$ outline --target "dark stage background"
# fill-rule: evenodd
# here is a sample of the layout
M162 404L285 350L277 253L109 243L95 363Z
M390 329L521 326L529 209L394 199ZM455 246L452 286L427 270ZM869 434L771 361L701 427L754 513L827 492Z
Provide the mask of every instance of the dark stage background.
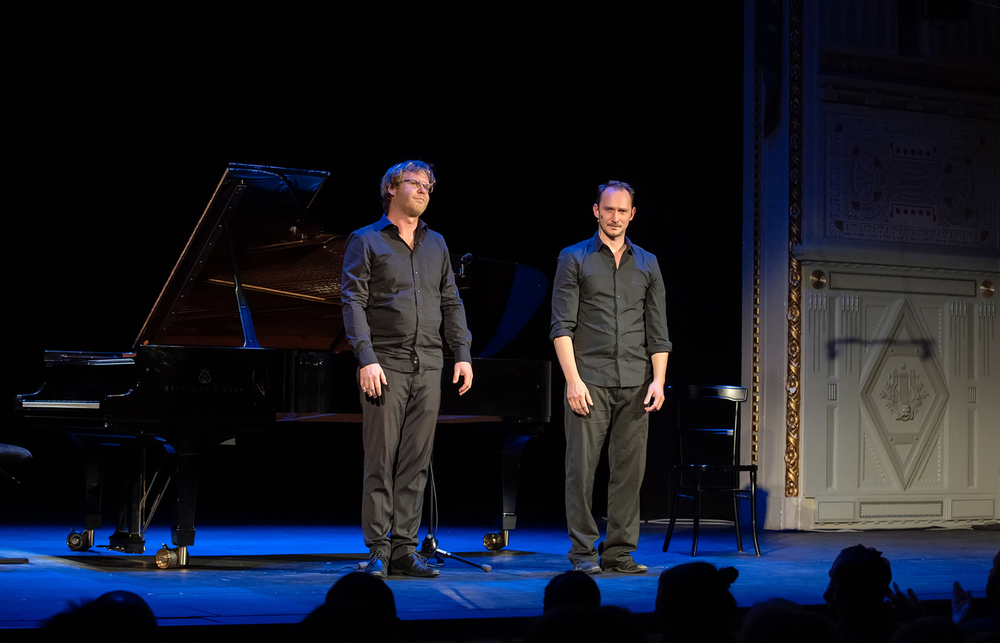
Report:
M452 252L515 261L537 268L551 279L558 250L594 234L594 188L608 179L628 180L635 188L637 213L628 237L658 256L667 284L669 325L674 348L667 383L736 383L740 382L742 23L741 3L667 3L663 9L576 11L409 7L256 10L187 12L163 6L130 13L48 13L24 8L10 23L13 39L7 180L8 298L14 326L7 334L7 397L32 390L40 383L43 349L128 351L228 162L327 170L333 174L310 211L316 222L344 234L380 216L378 181L388 166L407 157L434 163L439 181L425 220L445 235ZM215 455L200 491L199 520L353 520L359 512L361 451L358 427L291 428ZM21 425L8 410L1 438L32 448L36 458L21 487L2 489L3 516L33 515L74 522L81 507L80 469L68 440ZM465 426L441 429L436 458L443 519L492 521L500 486L495 444ZM562 520L562 377L554 363L555 415L544 436L528 444L518 510L523 521ZM666 412L653 417L643 518L663 517L666 507ZM555 359L547 339L548 299L528 327L499 357Z

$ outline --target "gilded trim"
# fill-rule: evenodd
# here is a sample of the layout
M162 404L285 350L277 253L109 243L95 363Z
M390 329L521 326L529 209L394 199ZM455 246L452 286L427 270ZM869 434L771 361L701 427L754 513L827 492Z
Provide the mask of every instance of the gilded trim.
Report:
M788 272L788 334L787 357L785 459L785 497L797 497L799 492L799 476L801 325L801 267L794 253L794 247L801 244L802 179L803 105L803 47L802 0L789 0L789 184L788 203L789 225Z
M761 271L762 249L762 152L763 120L762 95L763 71L758 67L755 74L754 97L753 171L753 234L752 301L751 412L751 464L758 465L761 410Z

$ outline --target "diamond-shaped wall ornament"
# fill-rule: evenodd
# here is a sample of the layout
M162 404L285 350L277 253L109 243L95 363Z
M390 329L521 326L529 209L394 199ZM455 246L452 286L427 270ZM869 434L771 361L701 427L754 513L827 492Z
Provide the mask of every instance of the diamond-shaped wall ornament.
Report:
M948 397L948 393L932 335L906 299L899 299L885 316L869 343L869 354L861 376L861 397L864 411L875 434L873 438L886 456L887 462L903 489L910 488L935 442Z

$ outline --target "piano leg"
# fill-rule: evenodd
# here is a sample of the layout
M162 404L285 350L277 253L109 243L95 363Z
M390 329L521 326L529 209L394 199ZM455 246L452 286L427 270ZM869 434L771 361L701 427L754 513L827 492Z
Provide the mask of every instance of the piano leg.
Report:
M105 463L105 453L102 447L91 447L86 449L85 478L85 509L84 530L91 532L91 544L93 539L93 530L100 529L102 518L102 498Z
M499 550L508 545L509 540L508 531L516 528L516 502L519 479L521 457L526 444L531 436L510 436L504 443L502 454L502 513L499 532L485 534L484 545L488 550Z
M94 530L100 529L102 518L102 498L105 458L104 449L97 447L90 447L85 450L85 506L84 527L82 531L72 530L67 537L67 545L71 551L85 551L94 546Z
M177 524L171 527L171 539L173 544L179 548L185 548L195 543L195 516L197 489L199 480L199 466L200 454L178 452L177 457L177 476L176 483L177 505ZM187 563L186 548L183 557L185 562L179 562L179 566Z
M195 529L194 522L199 471L199 454L179 452L176 456L177 475L175 488L177 499L177 524L171 527L171 539L176 548L172 549L165 544L156 554L155 561L158 568L163 569L187 566L189 561L187 547L195 543Z
M133 480L131 487L123 487L119 507L119 513L116 532L109 538L109 549L132 554L142 554L145 550L145 542L142 532L142 502L144 493L143 476L137 475Z
M165 466L172 461L174 449L160 439L136 444L123 445L115 460L124 465L124 479L131 481L120 488L116 530L109 538L108 549L133 554L142 554L145 550L144 533L171 481L171 477L161 478ZM83 531L72 531L67 538L67 544L72 551L83 551L93 546L94 530L101 528L103 485L108 451L105 445L89 444L86 448L85 481L85 522ZM197 472L192 463L194 456L188 455L176 459L178 470L185 474L178 482L179 513L180 535L173 536L175 544L185 546L194 543L194 497L197 487ZM153 452L166 451L152 477L147 476L147 446L154 446ZM186 552L180 558L186 562Z

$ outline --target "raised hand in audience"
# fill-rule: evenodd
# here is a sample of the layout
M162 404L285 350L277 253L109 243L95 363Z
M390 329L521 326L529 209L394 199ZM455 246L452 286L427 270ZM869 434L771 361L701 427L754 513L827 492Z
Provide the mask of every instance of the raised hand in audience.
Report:
M965 591L957 580L953 585L953 593L951 602L952 606L952 621L957 624L968 619L971 611L972 601L973 597L971 591Z

